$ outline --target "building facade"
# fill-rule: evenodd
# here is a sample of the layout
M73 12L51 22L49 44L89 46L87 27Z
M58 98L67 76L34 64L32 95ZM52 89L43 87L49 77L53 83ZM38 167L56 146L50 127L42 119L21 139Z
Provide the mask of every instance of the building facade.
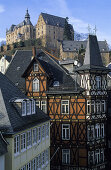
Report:
M51 120L51 127L50 131L51 135L51 169L58 170L58 169L65 170L63 169L86 170L90 170L101 169L105 170L107 167L107 137L106 133L107 111L107 74L109 70L105 67L103 65L96 36L92 35L89 35L86 50L84 62L82 66L75 69L75 78L71 77L67 70L60 66L58 61L49 54L42 50L37 50L37 55L31 62L22 76L25 78L26 86L26 92L27 96L36 100L36 104L50 116ZM80 79L80 84L77 83L77 79Z
M81 64L83 64L85 52L87 43L87 41L63 41L60 46L60 57L62 60L71 59L78 59ZM108 45L106 41L98 41L98 43L102 59L103 63L105 66L108 65L110 60L109 55L109 49ZM80 56L80 53L82 58L79 59L78 56L79 54Z
M60 17L44 13L41 13L38 19L36 27L36 38L41 38L43 45L44 46L46 46L52 48L56 48L58 47L58 43L62 41L63 41L63 37L65 22L65 18ZM71 28L73 34L74 36L74 31L72 26L70 24Z
M11 56L7 56L5 55L1 57L0 62L0 72L2 72L4 74L12 58Z
M6 31L6 42L7 46L9 44L13 44L13 43L22 41L35 38L35 34L34 29L35 29L30 20L30 16L28 12L28 10L26 10L25 19L24 21L17 25L11 25L10 29Z
M26 170L43 169L50 170L50 118L43 112L37 107L35 105L35 101L32 99L28 99L16 86L1 73L0 74L0 106L1 114L0 125L0 129L2 132L3 138L6 140L7 144L7 152L5 155L5 170ZM1 164L0 167L1 169Z

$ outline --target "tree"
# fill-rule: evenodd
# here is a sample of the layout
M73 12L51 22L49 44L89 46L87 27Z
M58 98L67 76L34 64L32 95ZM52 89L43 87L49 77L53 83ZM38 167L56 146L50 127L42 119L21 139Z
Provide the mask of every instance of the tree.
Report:
M66 17L65 21L64 32L63 36L63 40L74 40L74 31L72 25L68 23L68 17Z

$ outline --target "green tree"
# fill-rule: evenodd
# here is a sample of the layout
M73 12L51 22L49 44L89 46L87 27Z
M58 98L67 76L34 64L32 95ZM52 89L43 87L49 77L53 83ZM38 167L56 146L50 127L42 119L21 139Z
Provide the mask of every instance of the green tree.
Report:
M67 16L65 20L64 32L63 36L63 40L74 40L74 31L72 25L68 23L68 19L69 20Z

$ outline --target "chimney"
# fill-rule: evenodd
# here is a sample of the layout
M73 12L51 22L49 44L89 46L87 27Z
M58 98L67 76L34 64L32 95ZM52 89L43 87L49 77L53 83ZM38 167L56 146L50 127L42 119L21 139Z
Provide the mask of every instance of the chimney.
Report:
M36 46L32 47L32 60L36 55L36 47L34 47Z

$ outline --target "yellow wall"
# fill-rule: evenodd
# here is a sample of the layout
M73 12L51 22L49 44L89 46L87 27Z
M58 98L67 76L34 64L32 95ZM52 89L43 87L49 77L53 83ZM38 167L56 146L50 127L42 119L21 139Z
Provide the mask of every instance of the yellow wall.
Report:
M32 128L28 129L25 130L15 134L15 135L12 136L12 138L6 138L9 144L8 147L8 153L6 155L6 160L5 162L6 166L6 170L17 170L23 166L25 165L36 157L45 150L49 148L50 146L50 127L49 130L49 137L44 139L44 141L41 140L41 142L39 144L33 145L32 146L30 149L26 149L24 152L20 152L16 157L14 154L14 137L17 135L19 135L29 130L43 125L44 124L48 123L50 121L47 121L47 122L39 124L39 125ZM50 170L50 164L49 164L46 169L49 170Z

